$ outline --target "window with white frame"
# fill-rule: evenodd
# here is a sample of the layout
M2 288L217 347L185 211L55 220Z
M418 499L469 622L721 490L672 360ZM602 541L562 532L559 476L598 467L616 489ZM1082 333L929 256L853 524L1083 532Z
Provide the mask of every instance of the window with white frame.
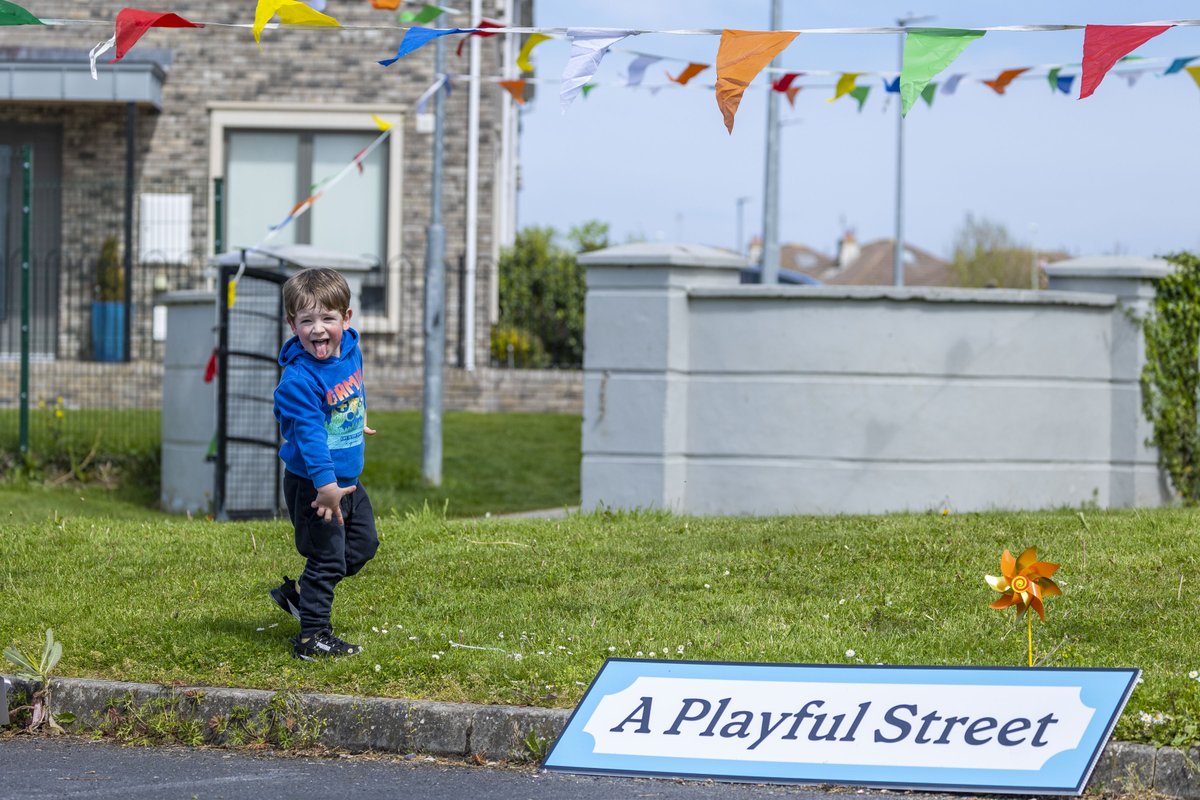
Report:
M223 231L227 249L259 244L270 234L270 244L305 244L371 260L376 266L364 278L359 310L366 330L392 330L398 317L399 239L399 129L395 127L386 146L378 146L355 167L349 165L381 134L370 112L349 110L269 109L232 104L212 110L213 155L209 167L224 179ZM311 208L271 234L298 204L317 194ZM336 181L332 180L349 168L348 172Z

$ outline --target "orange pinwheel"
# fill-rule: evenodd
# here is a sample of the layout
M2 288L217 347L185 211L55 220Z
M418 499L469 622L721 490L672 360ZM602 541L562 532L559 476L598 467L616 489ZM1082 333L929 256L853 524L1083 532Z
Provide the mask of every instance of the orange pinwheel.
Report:
M1002 593L1001 598L991 603L990 608L1001 609L1016 605L1018 618L1031 607L1044 622L1045 616L1042 597L1061 595L1062 591L1050 577L1060 568L1058 564L1038 561L1035 547L1030 547L1023 552L1019 558L1014 558L1009 550L1004 550L1001 560L1001 577L985 575L986 582L995 590Z

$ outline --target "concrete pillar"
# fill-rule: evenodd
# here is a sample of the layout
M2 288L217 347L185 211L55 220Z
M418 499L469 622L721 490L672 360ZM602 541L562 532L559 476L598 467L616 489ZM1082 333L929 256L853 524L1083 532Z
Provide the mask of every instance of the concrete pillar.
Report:
M1173 267L1165 260L1131 256L1090 256L1053 263L1046 266L1049 290L1101 293L1115 295L1118 301L1118 312L1113 315L1110 341L1112 401L1111 424L1111 477L1109 503L1112 507L1153 507L1170 503L1171 493L1166 477L1158 468L1156 450L1146 445L1153 429L1141 409L1140 375L1145 362L1145 344L1141 325L1151 309L1155 295L1154 282L1172 272Z
M603 508L684 510L687 485L687 390L689 367L688 290L694 287L725 287L738 285L740 270L748 265L743 257L710 247L643 243L610 248L581 256L578 261L587 268L587 282L581 484L583 509Z
M204 383L204 372L215 345L216 299L212 292L183 291L165 295L161 301L167 308L167 336L164 354L162 413L162 447L160 500L163 510L172 513L210 513L212 504L214 485L214 464L205 459L216 430L216 381Z

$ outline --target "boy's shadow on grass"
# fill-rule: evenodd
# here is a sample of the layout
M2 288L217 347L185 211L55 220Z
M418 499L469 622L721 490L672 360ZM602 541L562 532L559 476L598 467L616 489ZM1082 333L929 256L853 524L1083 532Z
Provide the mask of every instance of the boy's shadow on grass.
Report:
M219 618L203 617L182 621L181 627L191 628L200 636L210 636L215 633L230 635L251 644L273 646L287 644L287 640L299 632L299 623L291 618L284 618L281 613L270 614L269 610L265 610L262 614L250 619L243 617L237 618L223 617Z

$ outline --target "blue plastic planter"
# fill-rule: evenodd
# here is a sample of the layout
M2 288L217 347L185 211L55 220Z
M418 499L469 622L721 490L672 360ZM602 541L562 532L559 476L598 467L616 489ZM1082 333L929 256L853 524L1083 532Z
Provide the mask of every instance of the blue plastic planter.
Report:
M92 306L92 339L94 360L101 362L119 362L124 360L125 304L119 301L93 301Z

